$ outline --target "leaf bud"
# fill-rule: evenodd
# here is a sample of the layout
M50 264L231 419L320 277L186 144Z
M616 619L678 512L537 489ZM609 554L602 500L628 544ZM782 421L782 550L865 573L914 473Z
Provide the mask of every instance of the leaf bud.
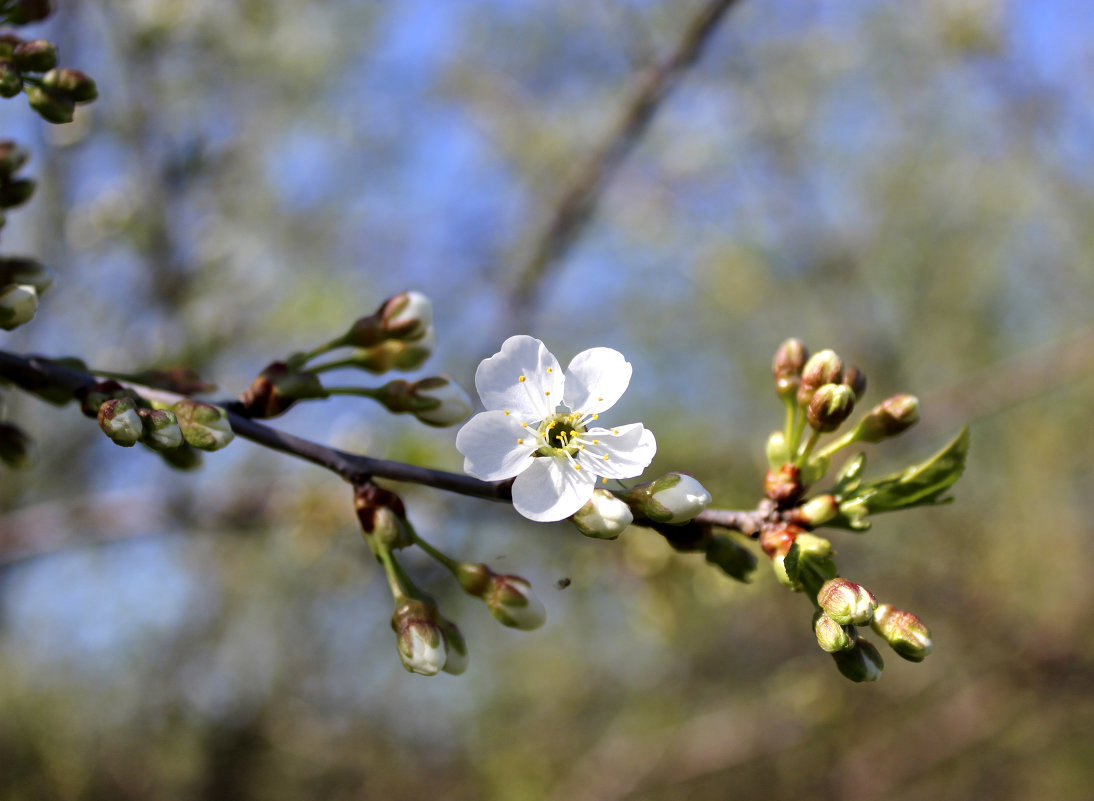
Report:
M34 286L27 284L15 284L0 289L0 328L7 330L12 330L30 321L35 316L38 306L37 292Z
M757 559L754 553L742 545L732 536L725 534L715 534L708 540L705 551L705 558L708 563L718 566L729 577L742 582L748 582L757 565Z
M933 643L928 628L917 616L883 603L878 605L870 624L874 631L884 638L897 654L907 660L914 662L921 662L933 651Z
M37 39L16 44L13 50L13 59L16 66L19 70L29 72L43 72L53 69L57 63L57 51L55 45L45 39Z
M196 448L206 451L216 451L228 445L234 437L227 415L224 409L216 405L185 398L172 405L172 410L175 414L186 442Z
M443 669L448 658L444 634L437 622L431 605L418 599L402 598L397 604L391 620L391 626L397 637L397 649L406 671L428 676L435 675Z
M918 421L920 409L918 398L909 394L898 394L887 399L876 406L859 422L854 432L854 439L861 442L876 443L904 432Z
M816 391L825 384L840 384L843 379L843 365L838 355L830 349L825 349L811 356L802 369L801 382L797 395L798 405L802 408L806 408Z
M858 638L851 649L838 651L831 654L840 672L847 678L855 682L875 681L879 679L884 667L884 663L880 654L870 642L862 638Z
M845 369L842 383L850 387L854 393L856 404L860 401L865 393L867 382L865 373L856 365L851 365Z
M590 499L571 517L571 521L584 536L597 539L614 540L633 522L633 515L629 506L610 492L602 489L596 489Z
M857 630L853 627L846 627L838 623L825 613L817 612L814 616L814 632L821 649L829 653L847 650L853 648L857 639Z
M710 494L692 475L682 472L671 472L653 481L635 487L628 491L625 497L632 507L653 522L674 525L681 525L693 519L709 505L712 499Z
M96 82L83 72L73 69L64 68L60 69L52 69L42 76L42 85L46 88L65 94L73 101L77 103L86 103L94 100L98 97Z
M802 341L793 337L784 341L777 350L772 363L772 371L776 386L776 392L781 399L786 400L794 398L798 390L803 366L808 358L808 351Z
M770 468L774 470L791 460L784 434L780 431L775 431L769 436L766 446L766 455Z
M243 414L249 417L263 419L279 415L292 406L296 401L327 397L327 393L317 375L309 371L293 370L284 362L274 362L266 367L239 398Z
M803 494L804 488L801 479L801 472L798 467L790 463L786 463L775 469L769 469L765 475L764 484L764 491L767 497L775 502L781 507L793 506Z
M845 384L825 384L820 387L813 396L808 406L807 419L811 427L822 433L834 432L848 418L854 409L855 397L853 390Z
M467 419L473 409L471 401L466 392L450 377L444 375L422 379L411 384L411 391L419 405L413 414L422 422L435 427L445 427L455 425Z
M72 122L74 110L74 101L69 95L53 91L41 86L29 86L26 90L27 99L31 108L47 121L56 124L60 124ZM2 68L0 68L0 86L3 78Z
M796 525L790 524L765 525L760 531L759 543L762 550L771 558L778 556L785 556L799 536L806 533L803 529Z
M545 608L533 591L528 581L518 576L506 574L496 574L491 576L487 587L482 597L492 615L505 626L522 630L534 630L543 625L546 618Z
M844 578L835 578L823 583L817 595L817 605L829 616L842 625L864 625L870 622L877 606L876 598L867 589Z
M0 459L9 467L13 469L26 469L33 465L36 459L36 449L34 441L19 427L11 423L1 422L0 427Z
M798 507L790 511L788 515L795 523L812 528L821 526L835 518L839 512L839 505L834 495L830 494L823 494L810 499Z
M97 415L99 424L104 433L116 444L123 447L133 447L140 439L144 430L143 424L137 409L136 401L130 397L108 399L99 406Z
M7 11L7 23L14 25L24 25L44 19L52 12L52 5L50 0L16 0Z
M440 624L446 647L447 655L443 671L452 675L462 675L468 668L468 651L465 639L456 624L441 617Z
M183 435L174 413L168 410L141 408L137 410L142 422L144 431L143 442L156 451L163 451L175 449L183 444Z

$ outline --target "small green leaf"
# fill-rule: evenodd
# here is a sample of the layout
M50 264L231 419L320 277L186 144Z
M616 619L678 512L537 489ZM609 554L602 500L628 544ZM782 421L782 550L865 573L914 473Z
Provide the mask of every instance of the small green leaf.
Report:
M789 550L784 559L784 568L789 579L793 582L798 581L799 575L801 550L795 542Z
M839 500L850 495L858 488L861 482L866 459L865 453L861 452L848 460L836 475L836 484L830 492Z

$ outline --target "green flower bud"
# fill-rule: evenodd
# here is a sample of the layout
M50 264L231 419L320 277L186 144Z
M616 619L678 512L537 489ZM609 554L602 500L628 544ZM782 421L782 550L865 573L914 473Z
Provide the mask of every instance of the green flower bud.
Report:
M84 73L74 69L52 69L42 77L42 85L46 88L68 96L76 103L86 103L94 100L98 97L96 82Z
M801 383L797 395L798 405L802 408L806 408L816 391L825 384L840 384L843 379L843 366L842 362L836 353L829 349L825 349L815 354L807 361L802 370Z
M0 185L0 207L11 208L19 206L26 202L33 195L36 185L35 181L31 179L14 179Z
M33 286L39 295L43 293L53 285L53 275L48 269L33 259L20 257L9 257L0 259L0 286L6 286L10 284L21 284Z
M203 464L203 457L200 451L183 442L179 447L158 452L161 458L171 467L180 470L195 470Z
M57 63L57 54L56 47L49 41L41 39L18 43L13 50L13 59L16 66L19 70L29 72L43 72L53 69Z
M800 479L802 487L808 487L815 484L822 479L827 472L830 465L830 457L821 455L813 455L800 470Z
M524 630L533 630L542 626L546 618L545 608L525 579L514 575L503 574L491 576L489 583L482 597L491 613L499 622L509 627Z
M19 171L29 159L29 152L11 140L1 140L0 145L0 178L6 178Z
M879 679L884 667L884 663L880 654L874 646L863 638L858 638L852 649L833 652L832 656L840 672L847 678L855 682L875 681Z
M852 649L857 641L857 633L855 628L842 626L830 617L822 612L817 612L814 616L814 632L821 649L830 653Z
M818 527L834 519L839 514L839 505L834 495L830 494L822 494L807 501L795 509L791 513L794 522L812 528Z
M766 455L769 465L772 470L776 470L782 465L790 461L790 456L783 432L779 431L775 431L769 436L766 447Z
M239 398L243 415L253 418L262 419L276 416L284 412L299 400L323 398L328 396L317 374L301 370L293 370L284 362L274 362L266 367Z
M9 468L22 470L31 467L36 460L36 449L34 441L19 427L10 423L0 423L0 458Z
M15 284L0 289L0 328L7 330L12 330L30 321L35 316L38 306L37 292L34 286L26 284Z
M17 67L12 63L8 61L0 61L0 97L10 98L15 96L23 90L23 83L21 74Z
M853 410L855 394L851 388L844 384L825 384L820 387L813 396L808 406L807 417L810 426L819 432L826 433L834 431L849 417Z
M851 388L854 393L856 404L860 401L865 393L867 382L865 373L855 364L846 368L844 372L843 383Z
M914 614L897 609L888 604L879 604L875 610L871 625L874 631L884 638L897 654L907 660L914 662L922 661L933 651L933 644L929 630L923 622Z
M372 483L366 483L356 488L354 496L355 511L366 538L375 537L388 551L410 546L414 542L413 531L407 518L405 506L397 494Z
M597 539L614 540L633 522L633 515L628 505L607 490L596 489L589 501L570 518L573 523L584 536Z
M854 432L854 440L862 442L875 443L902 433L918 421L920 409L918 398L909 394L898 394L887 399L873 408L859 423Z
M7 20L10 25L24 25L47 18L52 11L50 0L16 0L7 11Z
M784 341L777 350L773 360L772 371L776 386L777 395L785 401L795 397L801 382L801 375L803 367L808 357L808 351L802 341L793 337Z
M174 413L168 410L140 408L138 412L142 422L144 431L143 442L156 451L163 451L175 449L183 444L183 435Z
M108 399L100 405L98 411L98 422L104 432L115 444L125 447L132 447L139 441L144 431L144 427L137 409L136 401L130 397Z
M795 542L799 549L800 554L805 557L809 557L812 561L816 562L827 559L832 553L831 542L824 538L806 532L797 535Z
M69 95L56 92L40 86L28 86L26 90L27 99L31 108L47 121L56 124L68 123L72 121L74 110L74 100ZM0 80L2 80L2 72L0 72ZM0 95L4 94L0 90Z
M823 584L817 595L817 604L827 615L842 625L864 625L870 622L877 606L876 598L867 589L844 578L834 578Z
M391 626L397 637L397 647L399 655L407 671L427 676L435 675L444 668L448 657L444 635L429 604L416 599L403 598L398 603L392 617Z
M411 385L411 392L417 402L417 408L413 413L422 422L435 427L445 427L455 425L467 419L473 409L471 401L466 392L450 377L442 375L419 380Z
M717 566L730 577L739 581L748 582L757 565L757 559L754 553L737 542L734 537L724 534L715 534L708 540L705 551L705 558L707 562Z
M113 379L97 383L85 389L78 391L77 395L81 401L81 412L87 417L96 417L101 406L105 401L116 398L131 397L132 392L122 386Z
M173 405L171 409L175 414L186 442L197 449L208 451L216 451L228 445L234 437L226 411L215 405L184 398Z
M674 525L681 525L693 519L711 502L710 493L691 475L681 472L672 472L654 481L636 486L627 492L625 498L632 508L653 522Z
M443 671L452 675L462 675L468 667L468 651L465 639L455 623L442 618L440 623L445 642L447 655Z

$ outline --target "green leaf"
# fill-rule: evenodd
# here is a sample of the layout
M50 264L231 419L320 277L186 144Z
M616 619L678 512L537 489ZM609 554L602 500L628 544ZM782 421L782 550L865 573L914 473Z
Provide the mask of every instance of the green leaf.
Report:
M836 475L836 483L831 492L838 500L848 496L858 488L861 482L866 459L865 453L861 452L848 460Z
M827 525L861 530L869 527L869 522L864 519L866 515L926 505L936 505L950 502L951 498L943 497L964 472L970 437L967 425L950 443L931 457L902 471L861 484L853 479L847 483L846 494L833 493L840 499L841 514Z

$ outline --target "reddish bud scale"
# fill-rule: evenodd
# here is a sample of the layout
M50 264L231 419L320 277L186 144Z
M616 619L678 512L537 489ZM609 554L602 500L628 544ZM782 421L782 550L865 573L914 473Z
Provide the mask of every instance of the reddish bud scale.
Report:
M867 381L865 373L855 364L846 368L844 372L843 383L851 388L854 393L856 403L861 400L866 391Z
M312 372L291 370L285 362L274 362L267 366L246 391L239 396L242 414L254 418L267 418L276 416L287 410L298 400L321 398L326 394L318 377Z
M766 526L761 530L759 541L760 547L769 558L773 558L787 554L799 535L805 533L804 529L792 524L780 524L782 525Z
M767 497L775 502L779 507L784 508L795 505L805 491L801 481L800 469L796 466L788 463L775 470L769 469L765 475L764 484L764 491Z
M397 494L369 482L355 487L354 500L354 507L364 533L372 533L375 528L375 514L381 508L390 509L398 518L406 518L405 506Z

